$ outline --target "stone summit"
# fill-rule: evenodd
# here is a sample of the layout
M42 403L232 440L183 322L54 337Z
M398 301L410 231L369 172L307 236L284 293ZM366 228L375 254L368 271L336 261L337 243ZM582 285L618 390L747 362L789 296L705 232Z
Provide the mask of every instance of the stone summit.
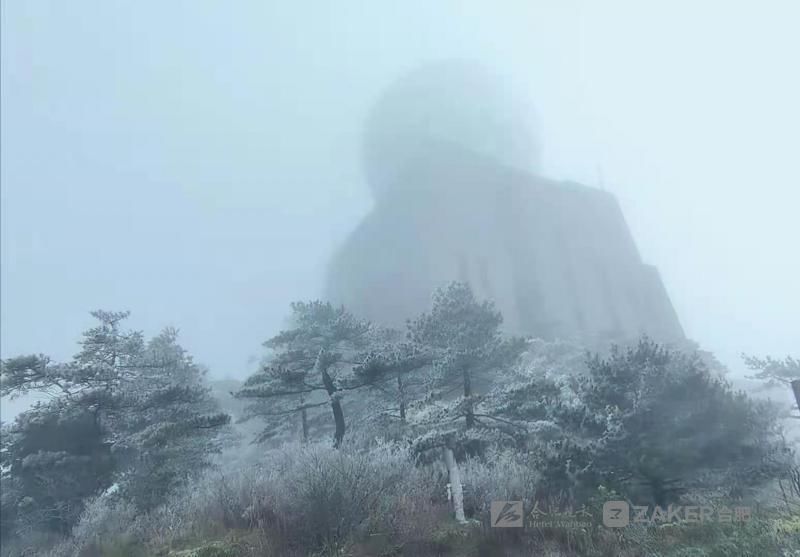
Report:
M606 191L571 182L554 181L539 174L539 148L529 107L485 68L461 61L432 64L405 76L384 92L371 112L364 133L364 167L376 204L330 261L326 297L377 323L398 327L428 307L433 289L455 279L468 282L478 296L494 300L505 317L505 331L548 339L567 339L587 343L629 340L644 334L663 342L679 341L685 336L657 269L643 262L615 197Z

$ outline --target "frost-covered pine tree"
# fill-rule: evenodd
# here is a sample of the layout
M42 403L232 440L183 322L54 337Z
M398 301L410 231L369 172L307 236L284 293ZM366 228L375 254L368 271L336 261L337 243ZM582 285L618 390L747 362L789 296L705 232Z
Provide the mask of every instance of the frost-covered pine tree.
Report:
M769 356L765 358L743 355L743 358L748 368L758 373L749 378L764 381L767 387L779 385L790 387L794 397L796 410L800 410L800 359L789 356L782 360L773 358ZM792 417L799 418L800 414L796 414Z
M356 376L367 385L376 396L374 401L369 401L371 418L387 418L378 422L389 427L395 421L401 428L406 427L410 405L425 396L435 386L430 369L433 362L431 354L426 348L406 339L400 331L389 329L376 333L376 339L372 346L359 357L363 363L355 368Z
M217 410L215 402L203 383L203 372L176 342L177 332L169 328L148 343L140 331L124 331L121 326L129 312L91 312L99 323L83 333L78 354L68 363L55 363L43 355L22 356L3 361L0 395L14 396L31 391L45 392L53 399L19 415L13 423L4 428L3 473L9 484L18 487L18 498L12 503L20 516L53 515L52 509L67 509L69 513L59 511L56 520L38 521L47 529L68 529L80 513L82 500L105 490L114 482L143 508L157 504L169 491L189 475L202 469L217 442L217 434L229 419ZM73 484L65 494L59 487Z
M52 532L65 535L78 519L83 508L83 500L104 490L113 484L115 465L105 431L95 420L95 415L91 408L73 403L65 397L58 397L51 401L38 403L8 424L4 424L0 438L0 457L2 508L0 512L3 539L35 532Z
M120 331L120 323L128 316L126 312L92 312L99 323L83 333L80 352L69 363L56 363L43 354L14 357L3 361L0 370L0 395L14 397L34 391L45 393L51 398L18 415L12 423L4 426L2 456L4 529L67 532L80 515L83 500L106 489L113 483L117 466L112 450L115 435L107 418L114 409L120 387L135 375L133 364L143 352L143 340L140 333ZM14 516L14 526L7 526L8 516Z
M275 435L276 431L285 426L286 416L295 416L301 420L304 439L309 437L308 411L329 404L334 431L334 446L339 447L346 432L346 424L342 399L345 392L364 387L364 382L356 377L354 370L361 362L358 355L370 344L373 328L369 322L357 318L345 309L320 301L292 303L291 326L264 343L274 351L273 359L258 372L250 376L236 396L254 401L246 411L245 419L259 416L264 419L266 427L260 438L265 439Z
M599 480L646 501L661 505L671 502L686 492L699 487L731 490L736 496L785 472L788 453L780 434L775 411L769 404L749 398L745 393L734 391L729 384L711 372L698 354L669 350L644 337L637 346L626 349L613 348L607 358L593 357L588 360L589 376L578 385L577 392L587 415L606 417L605 421L596 419L594 436L603 435L605 439L590 456L590 480ZM609 426L617 430L609 435Z
M591 495L599 484L643 502L664 506L695 489L728 490L738 498L747 490L786 473L790 454L781 438L774 409L737 391L709 369L700 354L671 351L644 337L637 345L627 348L612 347L607 357L588 354L581 370L522 367L508 384L492 392L483 402L491 404L497 416L526 427L525 448L549 489L567 493L578 499Z
M426 352L431 360L436 378L435 386L425 399L416 403L412 426L421 433L415 441L416 448L421 451L441 448L448 471L456 520L464 521L462 486L455 451L476 450L517 427L512 423L493 414L483 402L485 397L480 391L488 387L513 366L525 348L523 339L507 339L499 332L503 317L490 301L478 301L468 284L455 282L434 292L432 309L409 323L409 339Z
M231 417L221 412L205 381L206 372L178 343L178 330L168 327L146 344L138 363L138 373L120 390L115 411L111 417L115 438L113 448L119 462L121 491L141 508L151 508L164 500L166 495L211 464L211 456L219 451L229 431L225 428Z

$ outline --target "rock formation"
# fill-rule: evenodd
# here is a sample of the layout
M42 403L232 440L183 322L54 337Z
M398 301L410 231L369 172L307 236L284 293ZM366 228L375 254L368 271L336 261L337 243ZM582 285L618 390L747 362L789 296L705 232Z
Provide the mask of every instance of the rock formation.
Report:
M479 296L493 299L503 312L507 332L585 342L631 339L645 333L659 340L670 341L683 339L681 326L656 269L643 263L615 198L607 192L573 183L551 181L536 174L538 149L536 139L524 117L531 113L486 71L465 63L443 63L421 69L389 89L372 111L365 134L365 167L375 198L375 208L355 230L330 263L326 297L376 322L397 326L429 307L431 293L436 287L453 280L468 281Z

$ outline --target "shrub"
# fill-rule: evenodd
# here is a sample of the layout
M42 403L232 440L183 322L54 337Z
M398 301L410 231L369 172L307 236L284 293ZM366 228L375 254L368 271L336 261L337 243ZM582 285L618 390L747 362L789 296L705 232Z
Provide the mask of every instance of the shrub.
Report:
M392 505L403 492L403 487L416 477L414 466L407 452L393 445L380 444L367 451L359 450L351 446L343 450L335 450L323 445L312 445L284 454L277 463L281 478L278 510L283 516L283 521L292 540L309 539L314 546L341 544L370 524L387 524Z
M435 475L416 467L407 450L394 444L378 443L368 448L360 448L346 442L340 449L334 449L328 444L290 445L264 455L259 463L244 464L231 470L208 472L167 504L137 519L135 525L135 536L155 549L188 539L201 539L240 529L259 529L285 541L287 547L312 549L341 547L360 535L371 533L394 539L425 536L446 511L444 504L433 500L431 494L443 488L443 483L434 488Z
M100 555L125 555L129 557L141 554L134 549L137 545L131 526L136 518L136 510L132 504L113 494L106 494L87 500L80 517L73 529L70 537L54 545L48 552L49 557L66 557Z
M466 459L461 468L462 482L464 486L464 502L466 515L487 522L491 502L498 500L522 500L525 509L530 509L539 490L541 478L528 454L509 450L503 451L490 451L483 457Z
M548 486L571 492L580 500L601 484L611 486L640 504L666 505L677 500L690 490L727 488L731 497L743 497L750 488L761 486L788 473L788 459L791 455L781 437L776 414L768 406L732 389L723 379L709 372L700 357L667 350L644 338L636 347L625 350L613 348L607 358L590 357L585 374L556 378L533 375L513 392L512 403L504 407L508 419L528 419L530 435L527 448L540 461L536 465Z

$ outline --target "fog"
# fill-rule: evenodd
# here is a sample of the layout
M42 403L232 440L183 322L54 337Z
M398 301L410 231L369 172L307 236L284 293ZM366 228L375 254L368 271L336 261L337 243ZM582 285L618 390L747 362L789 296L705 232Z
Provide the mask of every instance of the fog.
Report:
M402 74L426 62L452 58L476 60L498 72L535 107L542 147L541 170L548 177L571 179L615 193L644 260L658 267L687 335L741 374L740 352L785 356L800 348L799 166L800 80L796 67L800 38L796 32L800 6L790 0L749 3L711 2L417 2L40 2L3 2L2 8L2 357L41 351L57 359L69 359L93 309L130 309L132 326L153 334L166 325L179 326L185 346L218 377L245 377L261 353L261 343L279 328L292 300L320 296L328 259L369 209L373 199L364 177L360 142L365 117L381 91ZM4 420L13 408L4 403Z

